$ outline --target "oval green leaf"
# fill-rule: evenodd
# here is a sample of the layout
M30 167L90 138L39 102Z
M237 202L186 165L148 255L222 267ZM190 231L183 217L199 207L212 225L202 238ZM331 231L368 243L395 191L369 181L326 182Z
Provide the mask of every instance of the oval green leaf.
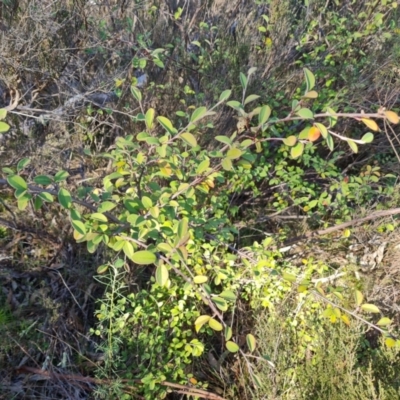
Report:
M10 126L6 123L1 121L0 124L0 133L2 133L7 132L10 128Z
M162 116L158 116L160 117L157 117L157 121L163 126L166 131L172 135L174 135L178 132L177 131L173 126L171 122L168 118Z
M241 157L242 153L243 152L239 149L234 147L230 149L229 149L227 153L227 157L232 160L233 159L237 159Z
M259 125L262 125L267 122L271 114L271 108L267 105L265 105L261 107L260 112L258 116L258 121Z
M291 147L295 145L297 141L297 138L293 135L292 135L288 137L283 139L283 143L288 146Z
M72 205L72 199L70 193L65 189L61 188L58 193L58 198L60 205L66 209L69 209Z
M221 163L222 166L224 170L228 171L232 170L232 163L230 159L228 158L224 158Z
M363 136L361 140L362 140L365 144L370 143L374 140L374 136L373 133L369 132L364 135Z
M145 250L143 251L139 251L134 253L131 259L131 260L137 264L142 265L147 265L155 263L157 259L156 255L150 251Z
M43 185L45 186L49 185L53 183L53 179L51 177L44 175L39 175L35 177L34 177L33 181L37 184Z
M84 224L81 221L77 220L72 220L71 223L73 227L78 233L82 235L86 235L86 228Z
M149 108L151 109L148 109L145 115L145 121L147 129L150 130L152 129L154 120L155 111L153 108Z
M28 189L28 186L25 180L21 177L17 175L11 175L7 177L7 181L9 185L15 189L26 190Z
M203 106L198 108L193 112L193 113L190 119L190 122L193 123L199 120L204 117L207 112L207 108Z
M314 88L315 84L315 77L313 73L307 68L305 68L303 69L304 73L306 82L306 93L310 91Z
M227 311L228 307L228 305L226 301L220 297L216 296L217 297L213 297L212 300L217 306L220 310L224 312Z
M358 148L357 144L353 141L352 140L348 140L347 142L349 146L354 153L358 153Z
M314 116L311 110L307 108L301 108L296 114L302 118L307 119L313 119L314 117Z

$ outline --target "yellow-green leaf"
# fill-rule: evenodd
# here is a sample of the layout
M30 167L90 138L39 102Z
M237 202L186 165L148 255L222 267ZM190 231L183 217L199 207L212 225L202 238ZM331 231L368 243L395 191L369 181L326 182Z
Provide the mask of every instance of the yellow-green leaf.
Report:
M149 108L151 109L148 109L145 116L145 120L146 126L148 130L151 130L153 126L154 117L155 113L155 111L153 108Z
M171 122L168 118L162 116L158 116L160 117L157 117L157 121L163 126L166 131L172 135L174 135L178 132L177 131L173 126Z
M222 324L213 318L210 318L208 322L210 328L216 331L222 331L223 327Z
M315 77L313 73L307 68L303 68L304 73L306 81L306 92L308 92L312 90L314 88L315 84Z
M291 148L291 155L294 159L299 157L303 154L304 148L304 144L300 142L298 142L295 146Z
M323 124L316 122L315 125L319 130L323 138L326 139L327 135L328 135L328 131L326 127Z
M260 112L258 115L258 121L259 125L262 125L267 122L271 114L271 108L267 105L265 105L261 107Z
M77 232L83 236L86 234L86 228L84 224L81 221L77 220L72 220L71 223L73 227Z
M193 134L192 134L188 132L185 132L181 134L180 137L182 139L188 144L193 147L196 147L197 145L197 141Z
M230 159L228 158L224 158L221 163L222 166L224 170L228 171L232 170L232 163Z
M205 116L207 112L207 108L203 106L198 108L193 112L193 113L191 117L190 122L193 123L199 120Z
M216 296L212 298L212 300L217 306L221 311L227 311L228 307L228 305L226 301L220 297Z
M285 272L282 273L282 278L287 281L292 282L296 282L297 278L295 275Z
M196 174L200 174L207 170L208 169L210 164L210 160L209 159L205 159L199 164L196 170Z
M132 259L134 253L134 249L132 243L128 241L124 241L123 247L122 248L126 256L130 259Z
M144 250L142 251L138 251L134 253L131 259L131 260L137 264L142 265L147 265L155 263L157 259L156 255L150 251Z
M307 119L313 119L314 117L314 116L311 110L307 108L301 108L296 114L302 118Z
M226 326L224 332L224 334L225 340L229 341L232 337L232 328L228 326Z
M357 144L353 141L352 140L348 140L347 142L349 146L354 153L358 153L358 148Z
M157 266L155 277L156 278L156 282L161 286L165 286L165 285L167 282L169 277L169 273L168 270L164 264Z
M202 315L197 318L195 322L195 328L196 332L200 332L199 331L203 325L207 323L211 318L210 316L206 315Z
M0 133L2 133L7 132L10 128L10 126L6 123L1 121L0 124Z
M103 222L107 222L108 220L107 218L104 214L100 213L94 213L92 214L91 215L91 219Z
M291 147L295 145L297 141L297 140L296 136L292 135L288 137L283 139L283 143L288 146Z
M362 293L358 290L355 291L356 305L359 306L362 304L364 297Z
M19 190L27 190L28 188L28 186L26 182L23 178L18 175L11 175L7 177L7 181L11 187L12 186L14 189Z
M207 282L208 278L207 276L203 275L198 275L194 277L193 280L195 284L202 284L206 282Z
M367 132L369 133L364 134L361 140L365 143L370 143L374 140L374 136L371 132Z
M4 119L7 115L7 110L3 108L4 109L0 109L0 120Z
M386 317L384 317L380 319L377 323L378 326L387 326L391 324L392 322L392 320Z
M249 348L250 352L253 352L256 348L256 341L255 337L251 334L247 334L246 336L246 340L248 348Z
M230 149L229 149L227 153L227 157L232 160L233 159L241 158L239 157L242 155L242 151L239 149L234 147Z
M227 348L229 352L234 353L235 353L239 351L239 347L235 342L231 341L227 341L226 344L226 348Z
M367 312L372 313L380 313L380 311L378 307L372 304L362 304L361 307L361 309Z

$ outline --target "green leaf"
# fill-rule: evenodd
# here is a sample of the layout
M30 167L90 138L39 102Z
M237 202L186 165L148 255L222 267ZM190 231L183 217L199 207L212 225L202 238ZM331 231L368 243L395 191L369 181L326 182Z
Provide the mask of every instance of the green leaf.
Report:
M386 317L384 317L380 319L377 323L378 326L387 326L391 324L392 322L392 320Z
M145 116L145 121L147 129L150 130L152 129L154 120L155 112L156 111L152 108L149 108L146 113Z
M10 128L10 126L6 123L1 121L0 124L0 133L2 133L7 132Z
M295 275L285 272L282 273L282 278L287 281L292 282L296 282L297 278Z
M367 312L372 313L380 313L380 311L378 307L372 304L362 304L361 307L361 309Z
M177 232L179 241L183 240L186 236L188 232L188 218L183 218L179 221L178 226L178 230Z
M24 158L20 160L17 165L17 171L19 172L23 169L30 163L30 159L28 158Z
M298 142L295 146L291 148L291 157L295 159L296 158L300 157L303 153L304 149L304 144L300 142Z
M97 209L98 212L103 213L111 210L115 208L116 206L116 204L110 201L106 201L101 203Z
M327 137L326 138L326 142L328 146L328 147L332 152L334 149L334 142L332 137L333 136L328 133Z
M305 68L303 70L305 75L306 83L306 93L310 91L314 88L315 84L315 77L314 75L309 69Z
M246 336L246 340L248 348L249 348L250 352L253 352L256 348L256 341L255 337L251 334L247 334Z
M336 113L332 108L328 107L327 108L327 114L328 112L331 116L329 117L330 125L331 128L334 127L337 122L338 116L337 118Z
M232 160L233 159L237 159L241 157L242 153L243 152L239 149L234 147L230 149L229 149L227 153L227 157Z
M156 280L157 283L161 286L165 286L169 278L169 272L165 265L163 264L157 267L155 276Z
M232 91L230 90L226 90L222 92L219 98L219 102L224 101L226 101L231 95Z
M193 280L195 284L202 284L206 282L207 282L208 278L207 276L203 275L198 275L194 277Z
M54 177L54 181L57 183L58 183L66 179L69 175L69 173L65 171L58 171Z
M81 220L81 216L79 212L75 209L74 208L70 209L70 216L72 220Z
M314 116L311 110L307 108L301 108L300 110L295 113L302 118L307 119L313 119L314 117Z
M234 353L238 352L239 351L239 347L235 342L231 341L227 341L225 345L229 352Z
M208 321L210 328L216 331L222 331L223 329L223 328L222 324L213 318L210 318Z
M167 243L158 243L157 245L157 249L167 254L173 251L173 247Z
M200 107L195 110L194 111L190 119L191 124L192 123L196 122L201 119L205 116L207 112L207 108L203 106L201 107Z
M230 107L238 111L243 110L243 107L241 103L237 101L233 100L226 103L229 107Z
M232 140L229 137L225 136L217 135L219 136L215 136L215 139L220 142L226 144L230 145L232 144Z
M29 201L31 197L30 195L26 195L19 198L18 199L17 203L18 209L22 211L25 210L29 203Z
M247 86L247 82L248 84L246 76L241 72L240 73L240 81L243 89L245 89Z
M226 326L224 332L224 334L225 340L229 341L232 337L232 328L228 326Z
M348 140L347 142L349 146L354 153L358 153L358 148L357 144L353 141L352 140Z
M91 219L103 222L108 222L108 220L106 216L104 214L100 213L93 213L90 215Z
M193 147L196 147L197 145L197 141L193 134L192 134L188 132L185 132L181 134L180 137L182 139L188 144Z
M7 110L3 108L4 109L0 109L0 120L4 119L7 115Z
M141 200L143 205L145 209L150 209L153 205L152 201L149 197L145 196L143 196Z
M11 175L7 177L7 181L9 185L15 189L26 190L28 189L28 186L25 180L21 177L17 175Z
M226 300L232 301L236 301L236 296L233 291L227 290L225 290L219 294L219 298L220 297Z
M319 130L323 138L326 139L328 135L328 131L326 127L323 124L316 122L315 125Z
M43 185L45 186L49 185L53 183L53 181L52 177L44 175L37 175L39 176L34 177L33 181L37 184Z
M142 100L142 95L140 91L136 86L132 85L131 86L131 92L134 98L140 103Z
M297 141L297 138L293 135L292 135L288 137L283 139L283 143L288 146L291 147L295 145Z
M39 210L42 206L43 204L43 200L38 196L36 196L34 200L34 207L35 211Z
M162 116L158 116L160 117L157 117L157 121L163 126L166 131L172 135L174 135L178 132L177 131L173 126L171 122L168 118Z
M232 164L231 160L228 158L224 158L221 163L222 166L224 170L228 171L232 170L233 167Z
M131 259L131 260L137 264L142 265L146 265L153 264L156 262L157 258L155 254L150 251L145 250L143 251L138 251L134 253Z
M58 199L61 206L67 209L69 209L72 205L72 199L70 193L65 189L61 188L58 193Z
M86 228L82 221L76 220L72 220L71 223L73 227L78 233L82 235L86 235Z
M127 240L125 242L125 239L122 248L123 251L128 258L132 260L134 254L134 250L133 246L131 242Z
M51 203L55 200L54 199L53 195L50 195L52 194L45 192L41 192L43 193L39 193L38 196L44 201Z
M220 310L226 312L228 308L228 304L227 304L226 300L225 300L220 297L216 296L212 298L212 300L217 306Z
M245 105L256 100L261 97L258 95L253 95L255 94L251 95L250 95L245 99L244 104Z
M210 164L210 160L209 159L205 159L199 164L196 170L196 174L200 175L208 169Z
M365 144L370 143L374 140L374 136L373 133L369 132L364 135L363 136L361 140L362 140Z
M259 125L261 125L265 124L268 120L271 114L271 110L269 106L267 105L265 105L261 107L260 112L258 115L258 121Z

